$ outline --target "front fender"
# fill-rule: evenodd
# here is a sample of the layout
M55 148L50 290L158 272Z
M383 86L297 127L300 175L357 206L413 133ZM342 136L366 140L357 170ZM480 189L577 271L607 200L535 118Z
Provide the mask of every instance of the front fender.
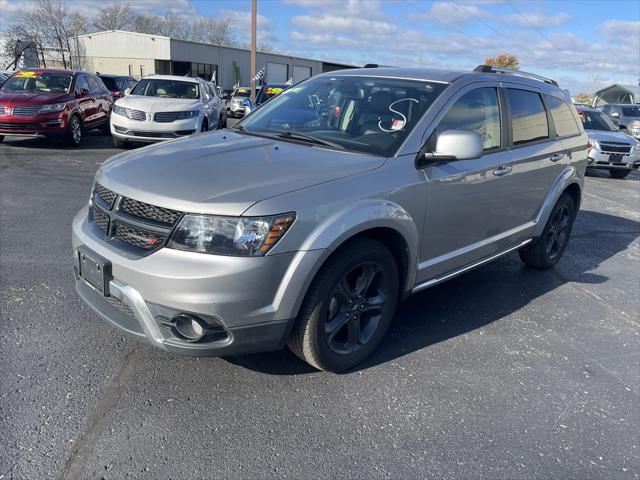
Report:
M405 209L398 204L384 199L364 199L352 203L336 211L322 219L301 245L301 250L311 250L326 249L333 252L349 239L365 231L377 228L385 228L393 230L402 236L407 247L407 276L404 280L405 285L412 285L416 270L419 240L419 235L415 220Z
M320 212L316 212L316 218L320 219L311 232L307 234L281 283L275 302L275 309L286 310L291 317L297 314L310 284L330 254L351 238L365 231L377 228L388 228L402 236L407 247L407 270L403 284L404 290L412 288L415 279L419 240L419 236L416 224L410 214L399 205L389 201L378 199L368 199L354 202L325 216Z
M547 222L550 214L562 193L572 184L577 184L582 192L583 182L577 170L573 165L568 165L557 178L548 191L542 204L535 218L536 226L533 233L533 237L537 238L541 236ZM576 214L580 206L576 205Z

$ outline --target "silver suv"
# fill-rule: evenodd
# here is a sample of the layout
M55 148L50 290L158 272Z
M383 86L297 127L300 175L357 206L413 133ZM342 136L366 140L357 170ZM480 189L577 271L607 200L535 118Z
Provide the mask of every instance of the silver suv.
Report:
M626 132L637 139L640 139L640 105L626 104L607 104L602 107L603 114L606 114L619 129Z
M97 172L89 201L73 220L73 255L78 293L102 318L139 339L170 352L196 356L227 355L278 349L286 345L297 355L319 369L341 372L368 357L384 337L399 300L516 250L527 266L550 269L564 253L581 199L587 155L587 138L567 95L550 79L481 66L473 72L388 68L339 71L313 77L264 104L232 129L199 135L120 154L105 162Z

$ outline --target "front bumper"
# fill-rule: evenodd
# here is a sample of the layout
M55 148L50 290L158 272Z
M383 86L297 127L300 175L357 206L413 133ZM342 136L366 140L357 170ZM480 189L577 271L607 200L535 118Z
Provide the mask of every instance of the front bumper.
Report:
M608 152L604 153L594 147L588 152L587 168L604 169L624 169L628 170L640 168L640 151L631 150L631 153L622 153L622 159L612 162L610 159L611 153Z
M157 122L150 120L133 120L121 115L111 112L110 128L112 136L122 140L127 140L139 142L156 142L185 137L199 131L202 120L201 116L191 119L178 120L171 122Z
M0 136L29 136L33 137L62 136L66 133L68 115L66 111L61 112L41 113L34 116L28 117L0 116Z
M287 253L262 257L227 257L180 251L163 248L145 257L134 257L103 241L96 227L87 222L87 209L85 206L74 219L72 239L77 290L82 299L106 321L138 339L167 351L192 356L219 356L280 349L284 346L306 288L316 269L328 253L323 250ZM223 327L225 334L218 338L191 343L181 338L168 326L168 320L184 312L211 320ZM109 284L109 296L105 297L78 276L79 267L77 249L82 246L110 261L112 278Z

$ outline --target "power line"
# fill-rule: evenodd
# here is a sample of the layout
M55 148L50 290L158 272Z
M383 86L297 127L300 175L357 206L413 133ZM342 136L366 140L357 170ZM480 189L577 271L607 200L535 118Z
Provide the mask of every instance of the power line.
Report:
M566 55L570 55L566 52L565 52L552 41L544 32L534 25L530 23L528 19L520 12L510 0L505 0L512 8L523 20L530 27L535 30L548 42L559 51Z
M531 53L537 57L542 58L542 56L527 47L520 44L516 42L512 39L503 34L499 30L495 28L487 22L482 19L465 8L461 5L454 3L459 9L461 9L469 15L476 19L476 20L484 25L488 28L495 32L503 38L510 42L514 45Z
M466 37L474 41L479 42L490 48L494 49L494 46L489 44L482 39L468 34L462 30L453 25L422 9L407 0L403 0L405 3L421 13L428 15L435 20L444 25Z

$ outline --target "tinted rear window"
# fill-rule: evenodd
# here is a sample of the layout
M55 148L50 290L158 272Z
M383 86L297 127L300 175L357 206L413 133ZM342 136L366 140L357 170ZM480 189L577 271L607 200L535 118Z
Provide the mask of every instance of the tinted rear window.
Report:
M119 90L116 84L116 82L114 78L106 77L101 77L102 80L106 87L111 91L115 91Z
M548 95L544 95L553 120L557 135L561 137L576 135L580 133L579 128L569 106L565 102L558 98Z
M542 101L539 94L530 91L513 89L506 89L512 120L513 144L518 145L547 138L549 137L549 132L546 114Z

